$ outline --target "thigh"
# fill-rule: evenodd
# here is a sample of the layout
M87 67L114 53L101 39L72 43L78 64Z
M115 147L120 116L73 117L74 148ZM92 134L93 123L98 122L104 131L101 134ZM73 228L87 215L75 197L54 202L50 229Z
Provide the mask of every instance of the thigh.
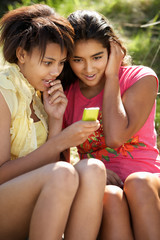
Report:
M104 192L106 180L106 170L104 164L100 160L94 159L86 159L80 161L76 164L74 166L77 171L79 175L79 188L77 192L76 196L71 209L70 216L64 236L66 240L69 239L81 239L85 240L96 239L99 229L102 215L103 201Z
M119 240L123 239L124 240L133 240L133 236L130 219L130 213L128 208L128 204L122 189L120 187L113 185L106 185L104 197L103 203L104 201L103 214L101 226L99 238L101 240L119 239Z
M152 239L156 240L160 239L160 233L159 229L160 223L160 178L155 174L144 172L138 172L140 173L135 173L128 176L124 184L124 189L127 199L131 214L134 233L136 239Z
M0 186L0 240L1 240L1 236L5 236L6 233L10 232L15 235L24 237L28 233L31 216L35 205L42 188L51 176L51 175L55 177L55 183L56 181L56 176L58 173L58 171L62 164L60 163L56 163L54 164L50 164L15 178L5 183ZM9 240L6 237L5 240ZM21 237L19 238L16 239L22 239Z

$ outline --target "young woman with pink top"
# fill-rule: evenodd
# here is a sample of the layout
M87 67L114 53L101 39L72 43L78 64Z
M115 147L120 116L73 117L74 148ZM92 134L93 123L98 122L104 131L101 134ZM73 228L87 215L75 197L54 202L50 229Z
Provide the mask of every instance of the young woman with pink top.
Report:
M100 110L98 118L101 124L100 128L90 135L86 141L78 146L78 152L81 160L88 158L93 158L100 159L104 164L106 168L107 174L106 186L104 198L104 208L101 228L99 238L105 240L113 240L117 239L128 240L152 239L156 240L160 239L160 233L159 229L160 223L160 161L159 152L156 145L156 134L154 122L156 107L156 99L158 88L158 79L154 71L148 67L131 65L129 61L130 59L125 48L120 40L116 35L107 19L103 16L94 11L76 11L67 18L75 30L75 40L74 50L72 55L67 63L63 81L68 102L64 117L64 127L68 126L82 118L83 109L91 107L99 107Z

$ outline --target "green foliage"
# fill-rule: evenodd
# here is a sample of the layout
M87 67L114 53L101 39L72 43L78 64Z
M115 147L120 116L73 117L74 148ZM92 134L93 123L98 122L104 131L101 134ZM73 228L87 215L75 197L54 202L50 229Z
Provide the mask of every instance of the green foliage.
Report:
M45 4L46 1L34 0L23 0L20 2L15 1L14 3L8 5L8 9L10 10L23 6L28 6L34 4L40 3Z

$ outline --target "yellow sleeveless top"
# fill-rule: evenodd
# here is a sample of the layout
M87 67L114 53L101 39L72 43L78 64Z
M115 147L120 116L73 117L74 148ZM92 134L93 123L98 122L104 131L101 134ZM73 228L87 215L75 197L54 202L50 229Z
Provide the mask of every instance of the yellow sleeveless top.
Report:
M10 129L11 139L11 159L15 159L15 158L24 156L36 149L46 141L48 132L47 115L44 109L44 107L38 94L35 90L25 78L16 64L7 64L1 67L0 68L0 90L9 108L11 115L11 125ZM40 121L34 123L31 117L31 112L30 105L33 100L33 108L36 114Z

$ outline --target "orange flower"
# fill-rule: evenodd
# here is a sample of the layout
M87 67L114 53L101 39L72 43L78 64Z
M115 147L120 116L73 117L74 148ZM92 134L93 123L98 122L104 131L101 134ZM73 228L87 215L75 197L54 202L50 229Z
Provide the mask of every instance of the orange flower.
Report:
M130 139L125 143L118 148L117 150L116 148L117 153L121 153L123 156L127 156L127 152L131 157L133 156L129 153L131 152L140 145L145 146L143 143L139 142L139 137L137 136L135 137Z
M117 153L121 153L123 156L127 156L128 151L129 152L132 152L134 148L131 144L127 143L124 144L117 149Z

